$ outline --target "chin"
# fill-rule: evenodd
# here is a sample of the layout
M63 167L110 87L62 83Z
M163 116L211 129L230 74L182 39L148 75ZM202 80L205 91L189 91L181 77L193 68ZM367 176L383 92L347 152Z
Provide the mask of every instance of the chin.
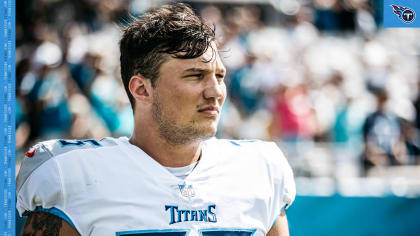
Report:
M200 130L202 130L202 135L204 139L207 139L215 136L217 131L217 125L216 123L213 127L213 125L204 127L201 127Z

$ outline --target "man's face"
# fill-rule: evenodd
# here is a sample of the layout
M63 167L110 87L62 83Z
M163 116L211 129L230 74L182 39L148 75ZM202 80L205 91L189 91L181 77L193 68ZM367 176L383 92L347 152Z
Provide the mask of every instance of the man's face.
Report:
M153 100L152 113L153 119L159 127L160 135L170 143L176 145L209 138L215 135L220 114L226 95L226 88L224 80L226 70L217 52L216 46L213 44L202 56L192 59L178 59L170 57L161 65L159 77L156 82L156 86L153 91Z

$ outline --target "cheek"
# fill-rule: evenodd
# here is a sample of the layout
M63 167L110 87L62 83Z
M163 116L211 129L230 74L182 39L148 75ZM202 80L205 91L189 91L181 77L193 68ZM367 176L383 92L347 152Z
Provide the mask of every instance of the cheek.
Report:
M222 104L225 100L227 95L227 91L226 86L227 85L223 84L222 91L223 95L221 99L220 98L221 102Z
M187 114L191 111L195 111L194 110L197 104L197 100L199 99L199 95L195 93L190 89L185 87L173 86L172 88L165 93L165 104L169 106L167 106L167 111L173 113L167 115L174 115L180 113Z

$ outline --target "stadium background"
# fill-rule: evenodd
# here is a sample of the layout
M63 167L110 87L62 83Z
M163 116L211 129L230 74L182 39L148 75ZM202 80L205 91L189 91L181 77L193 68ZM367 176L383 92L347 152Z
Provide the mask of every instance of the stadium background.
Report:
M382 24L383 0L196 0L188 1L206 21L215 26L221 46L223 59L228 70L227 81L229 96L224 107L217 137L228 138L256 138L276 141L286 154L294 170L298 195L294 204L288 211L291 235L420 235L420 151L419 147L420 109L420 64L420 29L383 29ZM121 30L128 20L127 13L137 16L149 8L161 4L166 1L140 0L125 1L113 0L16 0L16 165L17 171L25 151L37 141L55 138L82 139L109 136L129 136L133 125L131 109L120 80L118 42ZM378 104L383 104L382 116L373 122L365 122L378 108ZM18 235L25 219L17 218L16 231Z

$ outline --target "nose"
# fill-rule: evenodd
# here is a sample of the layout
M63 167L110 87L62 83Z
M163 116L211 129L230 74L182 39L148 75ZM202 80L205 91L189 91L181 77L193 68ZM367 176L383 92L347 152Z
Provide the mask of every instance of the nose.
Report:
M206 87L204 91L204 96L206 99L210 99L215 98L216 100L223 99L225 99L224 98L226 94L226 86L223 80L218 79L216 76L217 75L212 75L210 79L209 77L207 84L206 82Z

